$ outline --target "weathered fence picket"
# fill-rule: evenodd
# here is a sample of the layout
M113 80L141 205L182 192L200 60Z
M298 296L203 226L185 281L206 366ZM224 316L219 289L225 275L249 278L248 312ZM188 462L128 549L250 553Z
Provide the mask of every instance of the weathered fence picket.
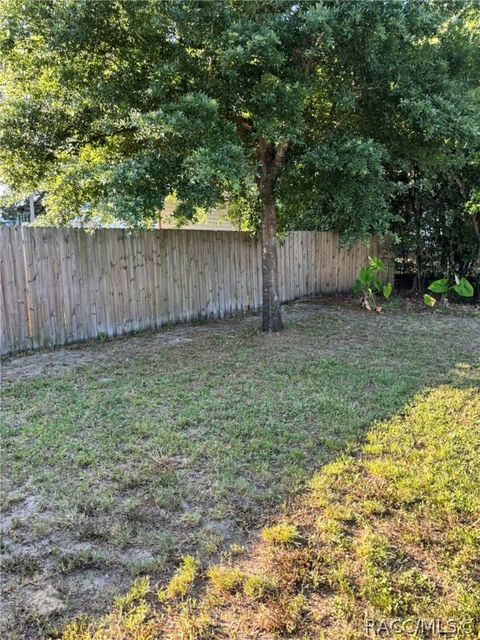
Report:
M160 230L128 232L124 230L102 229L90 234L80 229L35 228L31 227L9 228L0 228L1 324L1 354L5 355L18 351L65 344L105 335L115 335L188 320L218 318L259 309L261 304L261 252L258 240L243 232L186 230ZM382 252L377 237L367 245L359 243L353 247L341 247L337 234L308 231L290 233L279 245L279 285L282 302L303 296L351 290L360 266L366 263L369 255L379 256Z

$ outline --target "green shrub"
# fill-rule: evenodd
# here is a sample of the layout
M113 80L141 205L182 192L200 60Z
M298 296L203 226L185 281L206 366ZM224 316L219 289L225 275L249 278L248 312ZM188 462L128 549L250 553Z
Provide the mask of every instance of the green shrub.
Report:
M431 283L427 288L433 293L441 294L441 299L445 301L445 296L450 290L454 290L459 296L468 298L473 297L474 291L473 287L469 281L466 278L455 276L455 284L450 285L446 278L439 279ZM436 298L426 293L423 298L424 302L427 306L433 307L437 302Z
M378 304L376 298L376 293L382 293L385 299L389 299L393 291L393 285L389 282L383 285L377 274L386 270L383 261L378 258L369 258L369 265L360 268L359 274L354 286L354 294L361 294L361 303L363 307L370 311L374 311L381 312L382 308Z

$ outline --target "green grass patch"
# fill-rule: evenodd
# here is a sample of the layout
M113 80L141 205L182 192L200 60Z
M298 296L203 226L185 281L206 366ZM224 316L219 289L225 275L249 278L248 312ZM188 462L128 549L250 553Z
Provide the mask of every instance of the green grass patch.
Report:
M165 589L160 590L158 594L160 601L167 601L176 598L181 598L187 596L191 591L199 570L199 564L197 560L191 556L186 556L182 559L182 563L176 571Z
M270 544L287 545L295 542L299 536L299 532L296 526L288 523L279 523L277 524L263 529L261 536L264 541Z
M8 586L4 636L37 638L51 631L51 619L25 613L31 603L21 601L22 585L15 567L35 574L34 586L39 592L53 584L65 606L50 616L56 624L76 612L101 613L112 600L112 591L125 592L137 575L152 574L152 583L167 584L183 556L192 555L207 565L231 548L245 546L284 502L306 487L315 469L328 465L314 484L310 499L315 508L314 534L343 553L351 543L351 533L365 520L390 518L398 503L415 506L428 498L441 504L454 519L458 509L466 509L472 493L452 496L445 468L458 453L456 439L441 441L443 466L432 478L426 465L412 479L397 470L406 442L386 444L375 434L370 441L369 485L390 488L362 494L358 500L344 500L334 492L335 483L356 488L361 482L358 469L351 461L372 424L400 412L413 395L432 385L470 385L480 346L477 318L395 313L379 317L335 306L295 305L286 310L288 328L281 336L266 336L241 321L202 327L167 347L161 340L176 336L177 329L82 347L81 363L4 383L2 417L2 462L5 468L2 498L7 537L4 553ZM449 548L460 539L461 547L450 559L451 567L460 567L475 554L476 535L455 519L447 540ZM301 582L305 573L315 574L318 583L342 582L342 568L329 559L333 571L326 580L323 565L293 572ZM269 545L279 561L294 553L303 558L307 541L301 528L295 545ZM181 597L185 621L195 610L188 593ZM402 531L414 546L421 531L412 524ZM418 434L410 434L410 444L419 441L419 454L426 449ZM257 600L264 606L271 595L269 591ZM31 355L25 361L42 362L40 355ZM464 609L472 608L471 598L464 597ZM9 363L3 370L9 380Z
M314 477L309 493L292 504L289 525L282 521L266 529L246 559L231 566L213 565L206 572L208 579L198 600L190 602L190 626L185 617L185 605L150 610L150 618L167 637L216 638L276 638L292 634L305 640L359 638L366 634L367 624L388 630L390 624L407 638L412 624L435 625L437 629L455 629L455 638L474 639L480 629L480 608L478 515L480 508L480 395L477 376L472 376L473 386L460 389L443 386L418 396L403 414L373 428L360 455L331 464ZM342 537L325 538L318 530L318 520L346 523ZM66 633L64 640L92 640L98 625L94 622L83 635ZM301 531L302 547L284 545L297 538ZM108 638L125 638L123 629ZM199 631L198 618L202 614L205 624ZM272 543L281 545L272 554Z

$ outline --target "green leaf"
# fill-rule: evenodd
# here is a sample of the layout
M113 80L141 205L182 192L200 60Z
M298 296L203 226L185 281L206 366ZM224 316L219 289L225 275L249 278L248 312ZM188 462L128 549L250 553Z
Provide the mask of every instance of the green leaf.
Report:
M372 277L372 275L370 271L367 267L361 267L359 273L359 280L362 286L362 287L366 288L370 284Z
M358 278L355 282L353 290L354 294L359 294L362 290L363 289L362 284Z
M453 287L453 288L460 296L465 297L472 297L474 292L473 286L471 284L466 278L462 277Z
M393 286L392 286L391 282L389 282L385 284L383 288L383 294L384 298L388 299L391 295L393 290Z
M429 290L435 293L439 293L442 294L447 292L449 288L448 284L448 280L444 278L440 279L432 282L428 287Z
M383 261L379 258L370 258L370 262L369 264L370 268L374 271L383 271L385 268Z
M436 300L434 297L427 294L424 294L423 299L424 303L428 306L432 307L435 306L436 302Z

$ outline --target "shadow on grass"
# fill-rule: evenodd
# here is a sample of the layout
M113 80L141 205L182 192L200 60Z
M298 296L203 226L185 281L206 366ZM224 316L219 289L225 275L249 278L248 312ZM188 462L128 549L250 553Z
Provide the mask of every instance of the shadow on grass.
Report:
M203 568L192 556L185 557L167 586L159 590L152 588L147 577L137 580L131 590L117 602L110 615L98 622L76 621L67 628L62 640L94 640L99 629L111 640L147 637L209 639L232 637L240 639L300 637L304 640L358 638L377 633L412 634L412 624L420 636L440 628L457 638L475 638L480 628L480 606L478 514L480 506L480 479L477 472L480 465L480 375L464 366L460 386L443 386L416 396L400 415L372 428L358 456L341 456L317 472L305 490L248 550L232 549L218 564Z
M46 375L7 386L3 395L4 463L10 473L5 485L7 584L7 637L14 637L15 629L27 629L30 637L41 635L50 623L79 611L102 612L117 591L124 591L136 575L147 574L164 581L183 554L196 554L205 564L248 542L273 512L303 487L313 472L342 453L356 452L371 424L399 412L412 396L426 387L465 382L474 363L472 353L480 352L477 319L406 315L376 317L333 307L297 305L287 310L288 331L279 336L264 336L249 328L210 335L204 331L165 349L152 335L100 346L108 357L88 360L53 376ZM47 591L51 600L38 604L38 594Z

